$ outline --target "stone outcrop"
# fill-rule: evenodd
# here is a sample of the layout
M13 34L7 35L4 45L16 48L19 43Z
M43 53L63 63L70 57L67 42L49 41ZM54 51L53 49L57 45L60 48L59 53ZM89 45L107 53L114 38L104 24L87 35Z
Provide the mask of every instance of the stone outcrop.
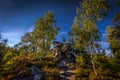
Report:
M54 48L52 49L51 50L52 55L53 53L54 58L60 59L64 59L62 58L67 59L74 59L76 56L75 50L71 48L71 44L69 43L62 43L55 41L57 42L52 43L54 44Z
M62 59L59 63L60 74L61 80L75 80L75 66L73 62L72 63L65 59Z
M32 66L30 69L31 72L33 76L33 80L41 80L42 75L42 71L38 68L36 66Z

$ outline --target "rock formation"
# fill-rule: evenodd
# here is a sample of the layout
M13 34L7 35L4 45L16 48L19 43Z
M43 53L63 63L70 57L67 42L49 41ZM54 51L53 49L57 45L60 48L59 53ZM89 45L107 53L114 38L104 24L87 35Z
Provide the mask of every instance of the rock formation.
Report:
M41 70L35 66L32 66L30 69L31 72L33 76L33 80L41 80L42 74Z
M61 43L56 41L52 44L54 44L54 48L52 49L51 50L52 55L53 53L54 58L61 59L75 59L76 55L75 50L71 48L71 44L69 43Z

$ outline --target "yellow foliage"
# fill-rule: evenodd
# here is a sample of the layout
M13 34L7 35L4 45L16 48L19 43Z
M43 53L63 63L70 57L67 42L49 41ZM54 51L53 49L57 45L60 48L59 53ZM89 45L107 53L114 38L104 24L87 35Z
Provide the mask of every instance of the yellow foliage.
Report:
M42 68L42 72L43 70L45 77L46 75L47 80L59 80L60 78L59 77L60 73L58 68L50 68L46 66Z

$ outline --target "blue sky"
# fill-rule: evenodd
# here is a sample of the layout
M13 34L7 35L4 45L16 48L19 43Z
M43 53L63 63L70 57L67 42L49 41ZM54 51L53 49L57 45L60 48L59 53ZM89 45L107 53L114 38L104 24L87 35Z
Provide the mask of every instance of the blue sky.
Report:
M4 38L8 38L8 45L12 46L20 41L21 36L22 36L25 32L30 31L34 28L34 25L38 18L43 16L45 12L49 11L49 10L53 12L55 15L56 20L57 18L57 25L60 26L60 35L59 33L58 38L63 37L61 36L66 36L68 31L69 31L71 25L75 15L75 10L78 4L78 1L80 0L75 0L71 2L70 1L70 0L38 0L29 0L29 3L28 0L0 0L0 27L1 33L3 37Z
M63 36L64 37L68 36L67 32L70 31L70 28L73 22L74 18L76 14L76 7L79 6L79 1L81 0L0 0L0 30L3 38L7 38L8 40L8 44L9 46L13 46L15 44L19 42L21 37L25 32L32 31L34 27L34 25L38 18L43 16L45 12L49 11L49 10L53 12L57 21L57 23L56 23L60 28L60 30L58 36L57 35L59 42ZM105 32L106 26L112 25L111 21L114 16L115 11L116 12L120 12L120 9L114 6L113 10L109 11L108 17L107 15L102 21L101 21L97 24L100 32L103 34L101 45L104 45L104 47L108 48L108 43L104 42L105 40L106 34ZM117 0L111 0L113 2Z

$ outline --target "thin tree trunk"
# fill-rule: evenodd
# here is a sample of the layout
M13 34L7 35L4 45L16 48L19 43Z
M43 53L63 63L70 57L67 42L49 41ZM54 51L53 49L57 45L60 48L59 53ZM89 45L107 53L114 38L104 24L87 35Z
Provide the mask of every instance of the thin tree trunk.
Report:
M97 73L95 67L93 60L91 60L93 67L93 69L96 75L97 75Z
M45 47L45 38L43 38L42 48L40 52L40 61L42 61L42 56L44 55L42 55L44 51L43 50Z
M33 50L34 56L34 60L36 60L36 49L34 45Z
M89 44L89 48L91 57L91 61L94 73L97 75L97 74L94 63L93 58L93 52L91 46Z
M42 61L42 51L40 51L40 61Z

